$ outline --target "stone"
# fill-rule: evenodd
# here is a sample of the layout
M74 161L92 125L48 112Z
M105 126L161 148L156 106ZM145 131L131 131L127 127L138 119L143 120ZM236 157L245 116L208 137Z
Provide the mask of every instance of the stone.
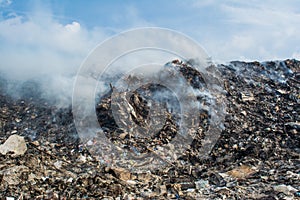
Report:
M14 153L11 155L16 156L23 155L27 150L27 146L25 141L24 138L24 137L17 135L11 135L5 142L4 144L0 145L0 153L4 155L5 155L10 152Z

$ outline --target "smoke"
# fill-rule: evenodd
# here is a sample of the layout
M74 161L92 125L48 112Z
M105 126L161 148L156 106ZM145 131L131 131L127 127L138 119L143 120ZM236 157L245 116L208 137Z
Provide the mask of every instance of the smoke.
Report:
M83 26L78 21L71 21L63 23L56 19L49 10L37 5L32 12L24 14L11 13L4 15L2 12L2 21L0 17L0 76L8 81L6 88L8 93L14 97L18 98L33 95L26 93L40 91L38 95L54 102L60 106L70 106L74 82L79 68L85 59L94 48L111 34L108 29L89 29ZM142 51L130 52L129 55L124 55L114 61L106 72L107 79L121 73L125 73L133 66L138 66L144 63L159 62L162 66L167 62L178 57L172 54L161 51L142 50ZM129 44L142 42L148 40L148 36L146 35L137 35L135 39L130 39L117 44L125 47ZM113 47L104 53L110 54L114 53L115 49ZM182 43L182 49L190 50ZM92 68L98 72L99 69ZM158 41L153 41L154 45ZM165 41L159 41L161 44ZM99 77L94 78L99 80Z
M90 30L82 26L79 22L73 21L62 23L55 19L51 12L43 7L35 6L33 11L26 15L13 13L3 14L0 18L0 76L8 81L6 88L8 93L15 97L20 97L22 92L22 87L30 82L35 82L38 86L34 89L40 89L42 92L41 96L45 98L50 98L62 106L68 106L71 102L72 88L76 73L82 62L94 46L107 37L105 30L94 29ZM1 4L6 3L1 0Z
M106 29L88 29L78 22L73 20L59 19L51 13L49 9L39 4L35 4L30 12L23 14L11 12L7 14L1 13L0 24L0 76L4 77L8 82L7 90L13 97L22 97L25 93L38 91L42 93L37 95L55 102L61 106L70 106L74 82L78 70L83 61L96 46L110 35ZM101 53L101 54L121 56L114 61L107 71L105 71L108 76L113 76L117 73L128 74L128 69L132 69L132 66L138 66L145 63L158 63L162 66L169 61L179 57L169 52L155 50L128 52L124 57L115 53L115 45ZM148 46L159 44L163 47L166 42L163 37L149 38L148 32L144 30L144 34L139 34L135 37L130 39L124 40L116 44L124 49L129 45L136 45L138 43L146 41ZM173 34L170 35L172 41L178 41L172 43L171 47L180 47L181 53L185 56L187 51L192 55L198 52L184 41L179 42ZM103 71L91 66L91 73L94 71ZM98 63L98 56L94 57ZM95 79L100 79L96 75Z

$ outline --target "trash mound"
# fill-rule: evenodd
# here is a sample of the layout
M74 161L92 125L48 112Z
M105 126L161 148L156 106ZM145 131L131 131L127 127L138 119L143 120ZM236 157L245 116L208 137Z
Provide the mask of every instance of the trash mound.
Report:
M180 143L183 143L183 138L179 133L180 126L182 121L181 117L182 113L180 106L180 98L173 91L162 84L154 83L148 83L132 91L126 90L120 90L111 85L111 90L107 93L103 95L96 107L97 119L106 136L116 145L133 152L137 155L142 155L151 152L156 152L159 147L172 143L175 137L181 137ZM194 113L198 114L198 120L192 121L192 126L189 126L188 132L194 137L190 144L192 148L186 148L192 150L194 154L199 154L198 150L201 146L201 142L210 124L211 117L208 108L208 101L212 99L208 97L208 92L202 92L207 86L202 74L189 64L175 60L165 65L164 69L158 72L160 79L167 80L174 78L178 81L186 81L196 94L187 93L186 96L191 95L195 95L196 104L207 106L197 106L198 110L193 110ZM129 85L133 78L137 82L142 78L130 75L123 80ZM183 103L190 104L195 103L191 100ZM168 162L174 161L170 159ZM180 72L180 75L175 75Z
M199 157L199 150L203 145L203 141L212 123L209 110L200 110L198 131L193 141L182 156L161 168L140 172L103 163L91 155L85 145L93 145L93 141L88 144L80 143L73 121L71 108L59 108L34 94L27 94L18 99L12 98L5 92L6 79L0 79L0 146L5 149L0 155L0 197L15 199L262 199L300 199L300 88L300 62L296 60L286 60L273 62L245 62L235 61L228 64L215 66L222 77L226 100L226 114L221 134L208 156L204 158ZM173 97L171 92L161 85L149 84L129 94L124 102L117 110L126 112L134 123L139 125L141 138L135 136L136 132L120 128L113 115L111 95L126 96L124 91L111 91L96 104L98 120L110 140L136 154L144 154L172 141L178 133L180 117L177 113L178 101L167 104L162 103L167 99L160 99L165 112L151 111L153 93L160 91ZM173 62L193 88L205 88L205 77L193 69L192 63ZM163 127L155 134L143 134L152 123L147 117L150 113L153 119L160 119L160 115L164 115ZM204 98L198 98L199 102L206 103ZM19 146L22 142L22 151L17 151ZM29 91L36 91L30 87Z

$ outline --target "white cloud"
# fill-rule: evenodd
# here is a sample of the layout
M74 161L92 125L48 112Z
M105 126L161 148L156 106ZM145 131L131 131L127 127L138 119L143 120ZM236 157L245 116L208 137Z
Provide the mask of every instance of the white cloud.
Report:
M15 17L4 20L0 22L0 39L2 44L0 48L0 57L1 63L0 68L2 72L6 72L18 78L33 76L39 76L42 74L74 74L84 58L93 47L104 38L106 33L89 31L80 26L79 22L73 22L65 25L53 20L38 21L38 22L33 19L25 19L20 16L15 16Z
M203 43L213 58L222 61L227 61L240 59L242 58L250 60L269 60L290 58L293 54L293 53L299 49L298 44L300 44L300 13L299 4L297 1L289 0L284 2L267 0L268 1L242 1L233 0L223 2L209 1L211 6L215 8L215 13L219 16L218 27L214 27L217 33L213 37L199 38L204 41Z

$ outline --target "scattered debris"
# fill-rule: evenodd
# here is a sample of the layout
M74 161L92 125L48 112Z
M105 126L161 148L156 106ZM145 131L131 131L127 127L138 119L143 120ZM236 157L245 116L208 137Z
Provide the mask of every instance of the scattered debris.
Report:
M254 168L246 165L242 165L238 167L231 170L227 172L226 173L232 177L235 178L240 179L244 179L249 177L258 171Z
M195 182L196 188L196 189L201 190L201 189L205 189L209 188L210 184L209 186L209 181L205 180L199 180Z
M255 99L255 98L252 93L240 93L240 97L242 101L254 101Z
M281 193L283 193L290 196L294 194L296 191L297 193L297 189L294 188L294 187L287 185L282 184L280 185L273 186L274 191Z
M109 169L112 170L117 178L124 181L129 181L131 178L131 174L128 170L120 168L114 167Z
M199 112L200 122L194 140L182 155L176 159L170 159L164 167L138 171L107 164L107 160L94 158L86 148L98 145L90 139L85 145L80 142L74 125L71 108L59 108L36 95L27 92L36 90L28 88L25 96L14 100L3 90L5 81L0 80L0 155L0 196L9 199L132 199L261 199L300 199L300 133L300 97L300 62L295 60L286 60L273 62L242 62L236 61L229 64L216 66L223 79L226 98L226 115L221 135L209 155L202 160L198 155L208 130L212 128L211 114L207 108ZM170 143L176 135L179 127L177 111L179 110L177 100L164 106L164 112L150 107L154 105L151 99L155 91L170 93L160 85L147 85L130 94L123 105L116 105L120 113L126 115L143 129L133 132L129 129L119 127L111 112L111 97L109 92L95 105L99 122L109 139L120 148L126 149L137 157L142 157L145 153L158 151L162 146ZM177 60L166 65L176 67L196 91L206 87L200 72L187 63ZM167 116L157 134L143 134L151 127L156 130L152 123L162 116ZM208 95L198 97L199 102L208 107L212 102ZM126 91L118 91L114 95L125 96ZM152 121L147 117L150 113L152 117ZM153 163L147 160L146 166ZM117 123L128 123L126 120Z
M17 185L26 180L26 177L24 177L24 173L25 173L29 172L29 168L27 166L21 165L19 166L17 166L9 167L5 169L0 171L0 173L3 177L2 176L3 181L4 181L10 185Z

